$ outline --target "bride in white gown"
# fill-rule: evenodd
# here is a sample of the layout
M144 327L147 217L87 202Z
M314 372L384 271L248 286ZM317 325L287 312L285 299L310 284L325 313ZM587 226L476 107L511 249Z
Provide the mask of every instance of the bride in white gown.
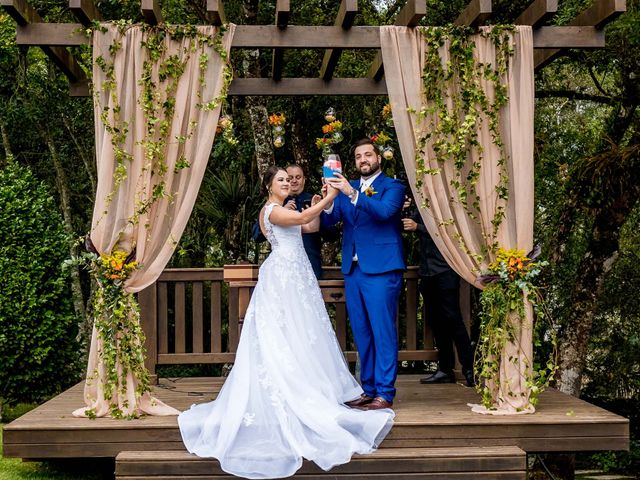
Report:
M261 227L272 247L272 252L263 264L245 318L234 366L215 401L193 406L179 416L178 421L183 441L188 451L202 457L216 457L225 472L252 479L291 477L301 466L304 457L325 470L349 462L354 453L365 454L374 451L392 427L394 414L390 409L365 411L347 408L343 403L361 396L362 389L350 373L332 328L317 281L302 244L301 226L319 221L319 214L339 192L331 187L325 199L314 198L314 205L301 213L281 207L290 190L286 171L272 166L263 177L270 197L260 215Z

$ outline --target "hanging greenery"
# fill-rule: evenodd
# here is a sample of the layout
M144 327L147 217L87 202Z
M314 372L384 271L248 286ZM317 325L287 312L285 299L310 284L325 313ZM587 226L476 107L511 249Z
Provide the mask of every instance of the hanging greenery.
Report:
M141 190L136 193L134 212L125 224L137 225L144 214L161 199L170 199L178 193L167 191L166 177L191 166L189 159L183 155L176 161L173 172L169 172L165 154L169 142L185 143L193 134L198 123L190 119L188 135L170 138L173 123L178 84L190 59L197 54L200 70L197 108L211 111L224 103L233 75L223 43L224 25L212 36L204 34L194 25L145 25L141 26L143 39L141 45L146 54L138 84L143 90L137 102L144 114L145 136L136 143L143 147L145 160L144 169L152 174L151 191ZM102 387L106 399L111 399L115 393L126 394L126 377L130 372L137 381L136 400L150 390L149 375L145 367L144 334L140 326L140 310L135 296L125 290L125 280L140 266L135 260L135 244L130 252L122 251L117 241L111 252L99 253L88 237L86 258L97 287L93 303L96 330L102 343L101 357L106 373ZM134 157L128 149L129 119L122 118L114 65L116 56L122 47L121 39L133 25L128 21L117 21L119 35L109 47L109 58L98 56L94 62L106 76L100 91L94 91L94 102L111 140L116 162L113 187L107 198L107 206L111 203L123 181L128 177L128 167ZM205 75L209 61L205 46L212 47L224 62L223 86L219 95L212 99L200 98L205 85ZM179 41L185 38L193 39L189 46L172 55L167 54L168 40ZM118 404L111 404L110 416L122 419L125 415ZM88 372L87 382L99 381L99 371ZM97 23L89 31L106 32L107 28ZM99 100L104 92L109 99L110 105L102 105ZM95 412L88 408L86 415L95 418ZM232 139L231 122L225 128Z
M511 36L515 29L512 25L499 25L480 31L479 36L491 39L495 47L495 63L481 63L474 58L475 42L471 35L477 33L469 27L452 25L444 27L422 29L426 44L426 57L422 75L424 98L422 111L416 113L419 119L426 122L423 135L419 138L416 152L417 174L417 190L421 192L424 175L439 175L444 164L452 166L454 174L450 182L452 192L451 201L460 203L468 216L478 224L484 241L481 252L471 252L460 235L456 237L460 248L479 263L486 263L488 257L497 259L488 266L488 275L481 277L487 286L481 294L482 307L479 344L476 351L475 373L479 380L477 388L487 409L493 409L505 399L496 398L496 392L500 390L500 367L507 343L517 343L518 329L526 327L525 301L531 302L538 319L542 320L542 309L538 299L540 295L533 282L543 264L526 257L523 252L501 248L497 241L498 231L504 219L508 195L507 153L500 132L500 110L508 104L508 93L506 81L509 62L513 52ZM480 198L477 187L484 158L484 147L479 143L478 132L483 122L487 122L493 144L499 152L497 163L498 174L495 189L496 199L491 214L491 228L487 231L480 220ZM524 361L527 365L518 365L520 371L525 371L530 406L535 404L539 394L555 372L555 355L544 366L534 365L533 359L521 360L519 355L506 360L516 363ZM431 146L437 167L428 169L423 153L427 145ZM527 327L535 330L534 344L540 344L541 321ZM440 51L447 45L449 60L442 62ZM454 223L452 218L439 218L440 226ZM483 84L490 85L491 95L483 88ZM555 339L551 340L555 351Z
M450 182L456 194L455 201L459 201L471 218L479 221L480 198L476 189L483 158L483 147L478 140L478 128L486 117L494 144L501 153L498 162L499 180L495 187L498 200L493 213L492 232L482 232L486 242L485 252L466 252L476 257L497 249L496 235L504 217L509 178L506 168L506 153L499 129L499 112L508 102L507 87L503 80L506 75L509 59L512 55L511 36L515 26L509 25L498 25L480 32L481 36L491 38L496 46L495 65L477 62L474 57L475 43L471 36L475 31L469 27L451 25L444 27L427 27L422 29L426 44L426 57L422 77L425 100L423 109L417 113L420 118L428 120L428 124L418 142L416 154L417 170L417 187L420 192L424 175L438 175L441 168L427 168L422 152L431 141L436 162L440 165L450 163L454 166L455 178ZM439 51L448 41L449 61L443 66ZM487 82L494 90L493 99L483 90L482 82ZM477 155L477 160L468 165L467 159L473 150ZM462 248L466 250L461 238L458 240ZM443 224L452 220L440 219Z
M500 383L499 377L500 367L505 361L513 363L517 368L525 372L525 380L529 395L528 402L532 407L536 405L540 394L553 378L556 370L557 343L554 329L547 329L547 342L551 347L551 352L545 362L536 362L531 358L524 358L524 365L519 365L520 359L516 357L505 357L505 348L508 342L519 346L519 329L529 328L533 330L534 346L541 346L544 322L544 311L541 304L542 297L534 281L547 262L535 262L541 250L537 248L525 256L524 251L499 249L496 256L496 260L489 265L487 274L478 278L485 287L481 295L481 321L478 345L476 349L475 377L483 381L478 382L476 389L482 396L482 402L487 409L495 409L495 402L509 402L508 398L495 398L495 390L489 386L499 387ZM530 303L536 314L533 325L525 325L525 301ZM512 316L519 318L521 322L514 322Z

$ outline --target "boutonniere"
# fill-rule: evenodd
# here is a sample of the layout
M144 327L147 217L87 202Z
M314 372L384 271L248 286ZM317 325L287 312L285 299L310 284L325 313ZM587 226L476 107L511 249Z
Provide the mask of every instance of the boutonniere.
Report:
M378 192L375 191L371 185L364 190L365 195L369 197L370 197L378 193Z

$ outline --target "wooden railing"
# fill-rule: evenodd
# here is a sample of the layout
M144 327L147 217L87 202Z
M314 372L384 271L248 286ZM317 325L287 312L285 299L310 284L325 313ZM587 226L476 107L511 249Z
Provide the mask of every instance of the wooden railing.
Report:
M223 268L191 269L166 269L154 284L139 293L142 326L146 336L147 367L155 375L156 365L173 364L204 364L233 362L242 326L252 291L257 279L258 267L253 265L234 265ZM399 360L437 360L437 352L434 348L432 335L424 319L424 312L419 312L418 277L416 267L409 267L404 276L405 282L398 313ZM335 325L338 340L349 361L354 361L356 356L355 349L348 324L342 275L338 267L325 267L325 280L320 281L321 291ZM464 315L468 318L468 311L462 302Z

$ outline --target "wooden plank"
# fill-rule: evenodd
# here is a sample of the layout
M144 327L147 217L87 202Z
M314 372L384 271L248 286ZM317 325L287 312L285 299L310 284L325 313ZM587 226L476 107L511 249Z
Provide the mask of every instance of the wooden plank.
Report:
M531 25L534 29L540 27L545 23L556 13L558 1L556 0L534 0L527 8L527 9L518 16L514 23L517 25Z
M338 27L316 27L291 26L281 31L275 26L238 25L232 44L233 48L380 48L378 27L353 27L349 30L344 31ZM75 46L91 43L80 31L82 24L53 24L37 23L16 27L16 43L20 45L43 46ZM564 48L597 48L601 43L601 35L593 33L595 27L570 25L571 26L551 26L541 27L534 32L534 48L539 49L560 46ZM320 78L303 80L308 83L306 89L314 94L320 89L326 94L332 93L335 87L342 87L340 94L367 94L362 89L355 86L361 86L366 79L360 78L333 79L337 84L329 84ZM234 79L230 94L240 95L252 83L247 83L240 88L243 83L252 80L270 80L268 79L243 79ZM265 95L279 95L281 91L271 87ZM379 90L373 90L372 94L381 94ZM354 93L349 92L346 85L350 86ZM296 81L303 81L299 79L288 79ZM297 95L294 91L288 95ZM307 37L305 30L309 33Z
M279 29L283 30L287 27L290 11L290 4L289 0L277 0L276 5L275 24ZM280 48L275 48L272 52L272 77L274 81L279 81L282 77L284 49Z
M175 326L174 334L175 344L174 353L185 353L185 347L186 323L185 283L183 282L176 282L174 286L175 297L174 298L174 315Z
M203 282L194 282L192 285L192 337L193 353L204 353L204 334L203 321L204 317L203 312L204 307L203 302Z
M342 303L340 304L336 304L335 308L335 312L336 334L340 347L343 351L347 350L347 325L346 304Z
M458 16L454 22L454 24L458 25L477 26L483 23L492 13L492 5L491 0L471 0L469 4L465 8L462 13Z
M340 476L358 474L373 474L377 479L381 474L452 473L473 472L479 474L486 472L517 472L524 473L526 469L526 453L517 447L465 447L461 448L429 448L409 449L403 448L381 449L367 455L354 455L350 462L333 467L330 474ZM209 477L225 475L217 459L205 459L183 452L151 451L153 452L122 452L116 458L116 476L168 476L201 475ZM305 461L295 475L314 475L321 474L322 470L312 462Z
M269 96L297 96L320 95L387 95L386 82L377 82L373 79L365 78L334 78L329 81L325 81L320 78L284 78L277 82L267 78L235 78L230 85L229 95L234 96L260 95Z
M159 276L158 281L223 281L223 268L187 268L185 269L165 269Z
M217 26L219 26L226 23L225 15L222 0L207 0L207 18L210 24Z
M227 352L235 352L237 348L239 337L239 288L230 285L228 292L228 316L229 314Z
M235 352L219 352L217 353L179 353L159 354L158 357L157 363L165 365L178 364L206 364L229 363L233 363L235 360Z
M69 0L69 8L78 20L85 26L90 26L93 21L101 21L102 17L93 0Z
M19 26L23 26L32 23L37 23L42 21L42 19L34 8L28 4L27 0L0 0L0 4Z
M160 23L163 21L160 4L159 0L141 0L141 11L145 22L151 25L155 25Z
M91 44L91 39L86 36L83 32L83 25L76 23L28 23L30 24L20 25L16 28L16 42L18 45L41 46L76 46L86 44Z
M222 321L221 308L222 304L221 289L221 282L212 282L211 285L210 310L210 324L211 346L211 353L217 353L222 352Z
M90 82L87 78L74 82L70 82L69 89L69 95L72 97L83 97L90 96Z
M366 48L380 48L379 28L370 26L357 26L347 30L333 26L299 26L291 25L283 30L274 25L237 25L232 43L232 48L325 48L361 49Z
M167 282L157 282L157 292L158 304L157 308L158 316L158 357L162 354L168 353L168 299Z
M620 15L626 11L626 0L596 0L591 7L586 9L568 23L569 26L594 26L599 29L603 29L606 24L614 20ZM534 51L534 65L536 69L542 68L556 58L562 53L562 49L556 49L558 50ZM535 44L535 35L534 38L534 46L538 47Z
M426 0L408 0L396 17L393 25L400 26L416 27L420 21L426 14ZM382 56L379 51L374 58L368 72L367 76L377 81L380 81L384 74Z
M347 30L351 28L355 20L358 10L357 0L342 0L334 24L334 26ZM327 81L331 79L332 77L341 55L342 49L335 48L337 49L329 49L325 50L320 71L320 78Z
M416 333L417 329L417 307L418 305L417 280L411 279L406 281L406 306L405 310L406 328L406 350L416 350L417 346L417 337Z
M540 53L540 49L555 49L559 47L566 48L580 48L584 49L601 48L605 47L605 38L604 31L592 26L565 26L561 27L541 27L533 32L534 44L536 49L535 54Z
M145 341L144 346L146 351L145 366L151 375L155 375L156 370L158 337L157 336L157 327L158 323L157 310L158 305L157 298L157 284L155 282L137 294L140 307L141 319L141 326L145 336Z

